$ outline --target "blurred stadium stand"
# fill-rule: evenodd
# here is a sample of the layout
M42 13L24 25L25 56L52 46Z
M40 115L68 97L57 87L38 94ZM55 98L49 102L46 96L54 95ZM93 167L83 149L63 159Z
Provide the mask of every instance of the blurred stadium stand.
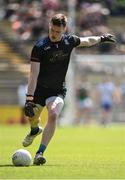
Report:
M0 104L17 104L18 101L17 96L17 88L22 81L26 79L29 68L29 66L26 62L28 58L28 55L24 53L23 49L20 47L20 43L15 41L13 37L14 36L12 32L11 34L11 29L8 22L0 22L0 90Z

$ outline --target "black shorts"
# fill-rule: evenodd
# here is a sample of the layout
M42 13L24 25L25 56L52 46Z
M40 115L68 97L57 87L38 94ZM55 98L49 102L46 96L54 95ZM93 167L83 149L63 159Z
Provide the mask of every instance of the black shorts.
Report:
M67 89L66 88L58 89L53 89L42 87L38 87L37 85L37 87L34 94L34 101L33 99L34 103L39 104L42 106L45 106L45 102L47 98L54 96L59 96L63 98L64 99L65 98Z

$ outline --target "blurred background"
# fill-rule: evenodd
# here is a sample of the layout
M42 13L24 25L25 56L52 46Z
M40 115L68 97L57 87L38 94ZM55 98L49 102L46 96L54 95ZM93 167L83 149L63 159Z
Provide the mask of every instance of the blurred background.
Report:
M125 73L125 0L47 0L0 0L0 123L7 123L12 124L17 123L26 124L27 120L24 115L23 110L28 79L30 56L31 50L37 39L46 36L48 32L48 23L53 14L58 13L65 13L68 17L69 22L68 26L68 30L70 33L74 33L79 36L101 35L105 33L111 33L115 35L117 39L117 44L101 44L88 48L76 48L72 54L71 62L67 76L67 83L68 91L64 108L59 120L58 125L89 125L93 124L106 125L113 123L125 123L125 81L124 77ZM45 108L42 117L42 122L45 123L47 112Z

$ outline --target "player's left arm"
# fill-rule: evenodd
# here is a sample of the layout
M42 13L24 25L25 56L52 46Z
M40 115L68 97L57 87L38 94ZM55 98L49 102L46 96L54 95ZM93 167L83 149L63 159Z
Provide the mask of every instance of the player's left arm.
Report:
M112 43L116 42L115 37L114 35L110 34L105 34L101 36L97 36L83 37L79 37L80 39L80 45L79 43L78 47L87 47L92 46L101 42L112 42Z

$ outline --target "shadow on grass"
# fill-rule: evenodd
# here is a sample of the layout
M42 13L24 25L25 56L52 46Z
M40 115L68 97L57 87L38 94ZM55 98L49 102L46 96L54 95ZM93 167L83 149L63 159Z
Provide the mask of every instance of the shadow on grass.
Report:
M0 165L0 167L13 167L15 165L9 164L2 164L4 165Z
M50 164L42 165L36 166L38 165L33 165L33 164L29 166L15 166L11 164L2 164L1 166L0 164L0 168L5 167L38 167L42 166L40 167L45 166L43 167L48 166L49 167L54 166L52 167L56 166L54 167L58 166L56 167L63 166L65 165L57 164Z

